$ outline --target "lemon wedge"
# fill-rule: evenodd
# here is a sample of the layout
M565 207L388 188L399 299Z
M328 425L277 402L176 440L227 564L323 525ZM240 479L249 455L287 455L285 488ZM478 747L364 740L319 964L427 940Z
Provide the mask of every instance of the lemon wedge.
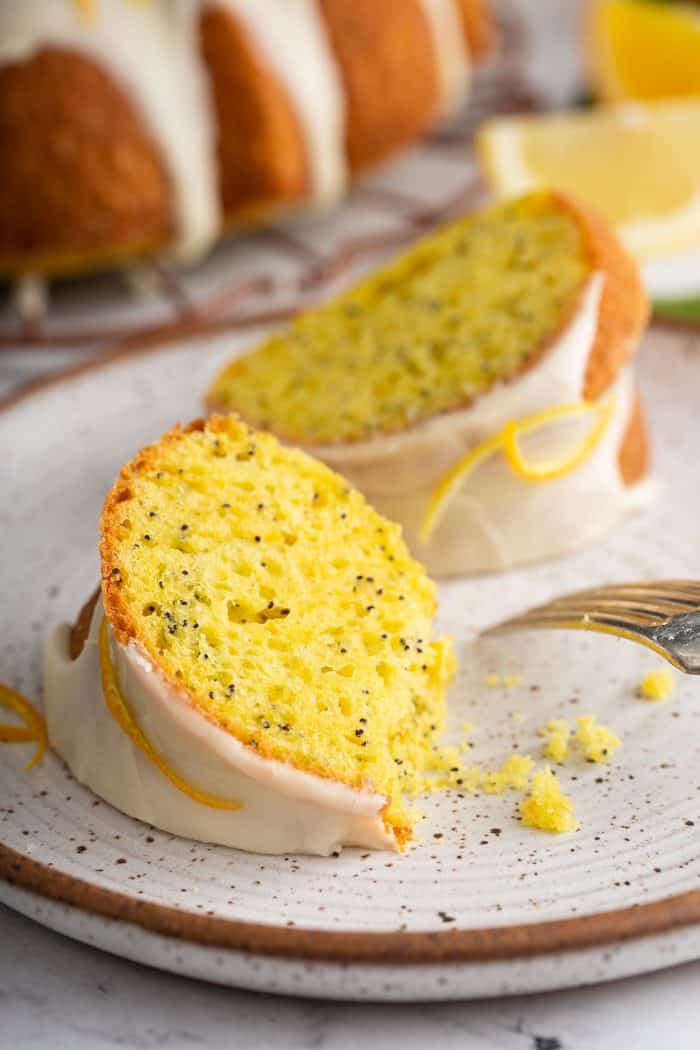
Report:
M120 727L146 756L175 787L198 803L217 809L234 810L241 809L243 804L235 800L226 800L200 790L178 775L154 747L138 725L132 715L121 692L110 656L108 627L106 617L102 622L99 634L99 650L103 693L106 705Z
M487 182L499 196L516 195L536 189L551 188L566 192L595 207L615 228L629 251L643 261L659 258L700 247L700 98L625 103L551 115L495 119L482 127L477 140L477 149Z
M24 770L29 770L38 764L46 751L48 740L45 720L33 703L17 692L4 685L0 684L0 704L16 713L24 722L25 726L19 726L0 724L0 742L26 742L35 741L37 746L34 756Z
M700 10L687 2L652 3L647 0L599 0L591 4L586 43L592 86L601 99L611 101L630 99L640 100L700 94Z

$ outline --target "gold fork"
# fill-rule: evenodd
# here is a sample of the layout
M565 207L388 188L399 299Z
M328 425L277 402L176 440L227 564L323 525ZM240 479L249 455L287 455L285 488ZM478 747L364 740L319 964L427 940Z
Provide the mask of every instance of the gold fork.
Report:
M688 674L700 674L700 581L658 580L599 587L570 594L533 608L515 617L486 629L481 637L496 636L517 631L541 628L558 629L579 629L608 633L643 644L670 662L674 667Z

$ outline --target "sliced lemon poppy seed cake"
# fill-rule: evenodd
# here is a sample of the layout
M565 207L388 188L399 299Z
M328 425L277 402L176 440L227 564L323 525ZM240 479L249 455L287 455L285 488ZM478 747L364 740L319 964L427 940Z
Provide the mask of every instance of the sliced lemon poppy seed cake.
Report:
M634 381L626 366L646 323L648 306L636 267L604 222L569 197L542 191L470 214L419 242L415 247L323 307L300 314L289 328L223 368L208 392L209 407L236 411L245 419L313 452L357 483L378 509L402 523L409 546L433 573L446 574L494 569L561 552L602 532L636 499L648 458L645 430Z
M107 498L101 521L102 584L99 599L85 612L76 632L62 627L48 641L45 672L47 718L51 742L81 781L122 810L176 834L258 851L328 853L345 845L398 849L411 837L416 814L407 803L450 758L439 749L446 688L454 669L450 640L434 638L432 622L436 609L434 585L407 552L399 527L383 519L347 481L319 462L228 415L169 432L125 466Z

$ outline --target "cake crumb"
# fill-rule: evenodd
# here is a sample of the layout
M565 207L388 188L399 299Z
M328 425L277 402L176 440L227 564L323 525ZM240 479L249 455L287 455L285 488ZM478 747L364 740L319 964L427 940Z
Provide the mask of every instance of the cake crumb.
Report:
M513 711L510 716L513 721L518 722L522 721L525 717L524 712L520 711Z
M571 729L567 720L556 719L550 721L544 728L539 731L546 739L543 749L544 756L560 764L564 762L570 753L569 743L571 735Z
M543 748L543 755L561 765L571 756L574 748L581 753L588 762L599 763L608 761L621 745L621 739L607 727L596 722L596 717L592 715L577 718L577 728L573 735L569 723L562 719L550 720L538 733L546 738Z
M637 695L644 700L655 701L668 699L674 691L674 676L670 667L666 666L647 673L638 687Z
M466 734L469 735L473 733L475 728L474 724L468 721L464 721L461 726L461 731Z
M502 795L507 790L523 791L527 788L534 764L533 759L528 755L521 755L514 753L505 761L500 770L486 771L482 774L480 787L488 794Z
M586 760L596 763L607 762L621 744L621 740L608 727L596 723L595 716L582 716L577 719L577 728L574 738L583 749Z
M533 775L531 793L520 804L520 812L523 825L557 833L571 832L580 826L574 817L573 804L570 798L563 793L557 778L550 768L537 771Z
M502 675L491 672L484 676L483 680L483 684L492 688L502 686L508 688L524 684L524 680L521 675L512 673Z

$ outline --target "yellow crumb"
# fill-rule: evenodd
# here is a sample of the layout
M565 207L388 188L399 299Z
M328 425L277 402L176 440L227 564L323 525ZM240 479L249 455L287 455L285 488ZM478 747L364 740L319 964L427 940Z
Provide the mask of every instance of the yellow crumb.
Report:
M547 738L543 747L543 755L558 763L563 763L570 753L569 742L571 734L571 729L568 723L562 719L549 721L538 733Z
M663 700L667 699L672 695L674 688L674 680L673 673L670 667L664 666L655 671L648 672L638 687L638 696L643 699L648 700Z
M518 722L523 720L525 716L524 712L519 711L515 711L511 713L511 720Z
M523 679L521 675L517 674L509 674L501 675L494 673L489 673L483 677L483 684L489 687L497 687L502 686L507 688L517 686L523 684Z
M449 786L463 792L474 793L482 790L487 794L501 795L510 790L524 791L527 787L534 764L533 760L530 756L513 753L503 764L500 769L489 770L477 765L469 767L464 766L456 755L448 771L444 772L444 767L436 768L437 778L426 785L427 790L433 790L437 787ZM441 749L441 761L444 761L444 752L450 752L449 748Z
M577 728L574 738L583 749L585 757L588 761L599 763L608 761L621 744L621 740L606 726L597 724L594 716L582 716L577 719Z
M474 724L468 721L464 721L461 726L461 731L468 735L472 733L475 728Z
M526 826L533 827L552 832L562 833L576 830L579 826L574 817L572 801L562 791L557 778L550 768L534 772L530 795L520 803L521 822Z
M500 770L484 771L481 777L480 787L488 794L502 794L508 790L524 791L527 787L534 764L533 759L528 755L521 755L513 753L504 763Z

